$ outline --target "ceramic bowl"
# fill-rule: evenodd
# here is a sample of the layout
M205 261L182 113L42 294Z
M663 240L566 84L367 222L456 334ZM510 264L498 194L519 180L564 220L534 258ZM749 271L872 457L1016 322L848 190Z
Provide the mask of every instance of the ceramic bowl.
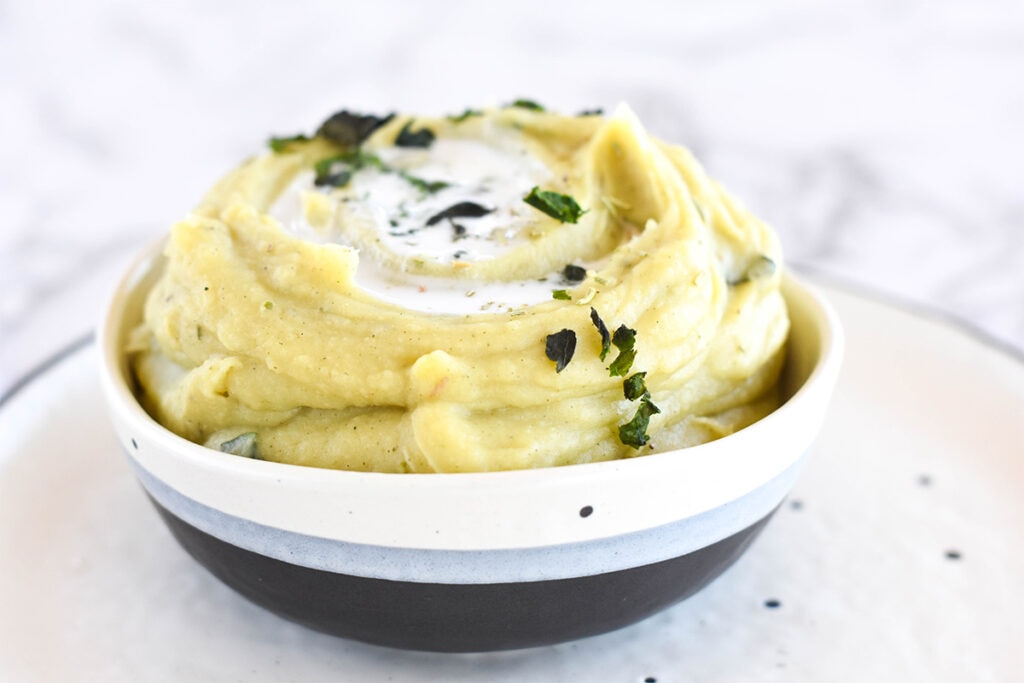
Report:
M100 332L103 387L118 435L141 484L178 542L206 569L250 600L284 617L342 637L402 648L439 651L489 651L551 644L609 631L639 621L698 591L731 565L749 546L793 485L802 461L821 424L839 368L842 338L836 315L814 290L788 274L782 283L793 323L785 374L788 399L777 411L747 428L719 440L683 450L618 461L537 470L462 474L385 474L326 470L248 459L211 450L178 437L155 422L138 403L122 349L128 332L140 318L144 298L164 258L153 248L139 260L116 289Z

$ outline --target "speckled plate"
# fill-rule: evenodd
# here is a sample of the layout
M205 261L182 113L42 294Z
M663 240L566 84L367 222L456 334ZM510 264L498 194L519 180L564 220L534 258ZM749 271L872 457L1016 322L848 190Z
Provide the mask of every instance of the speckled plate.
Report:
M558 646L484 655L446 655L398 651L341 640L286 622L247 602L197 566L173 541L144 497L118 447L100 398L94 346L86 342L48 363L0 405L0 680L406 681L521 680L651 681L864 680L1009 681L1024 672L1024 550L1024 362L939 322L826 287L845 324L847 359L824 431L793 495L746 556L698 596L641 623L609 634Z

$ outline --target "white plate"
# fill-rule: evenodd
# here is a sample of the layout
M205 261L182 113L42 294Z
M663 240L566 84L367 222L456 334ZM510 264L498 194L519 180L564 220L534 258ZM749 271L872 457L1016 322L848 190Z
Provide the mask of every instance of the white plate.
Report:
M53 362L0 407L0 680L406 681L523 680L624 681L1010 681L1024 677L1024 363L945 325L842 292L826 289L846 325L847 359L826 426L796 490L752 549L713 585L689 600L632 628L561 646L489 655L443 655L397 651L340 640L285 622L246 602L200 568L175 544L136 484L107 421L99 392L94 348L89 344Z

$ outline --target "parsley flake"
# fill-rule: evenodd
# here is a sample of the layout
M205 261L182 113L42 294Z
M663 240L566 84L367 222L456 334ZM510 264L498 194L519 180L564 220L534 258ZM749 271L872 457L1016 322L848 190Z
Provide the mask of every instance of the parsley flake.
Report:
M458 115L451 115L446 118L453 123L461 123L471 117L482 116L484 112L468 108Z
M257 434L254 432L246 432L226 441L222 442L219 447L220 451L234 455L255 459L260 459L257 447Z
M572 284L576 284L583 281L587 275L586 269L580 266L571 264L567 264L562 271L562 276L565 281Z
M612 344L619 350L619 354L609 367L610 376L625 376L631 368L636 356L635 343L636 335L636 331L623 324L614 333L612 337Z
M544 107L538 103L532 100L521 98L515 100L506 106L525 109L540 112L546 111Z
M604 361L611 347L611 336L604 322L594 308L591 306L591 319L594 325L597 329L601 338L601 345L600 360Z
M428 148L434 141L436 136L431 130L425 127L415 131L411 131L412 119L402 127L395 140L395 145L399 147Z
M472 202L464 201L453 205L429 218L426 223L427 226L432 226L445 219L460 218L475 218L483 216L493 212L494 210Z
M283 137L271 137L268 142L268 145L273 152L280 153L287 151L287 148L294 143L307 142L311 139L303 134L298 134L293 136Z
M612 343L621 351L631 350L635 347L636 334L636 330L629 328L623 323L616 330L612 338Z
M646 372L638 372L627 378L623 383L623 390L624 396L627 400L634 401L641 398L649 398L650 394L645 384Z
M314 179L314 185L318 187L328 186L338 188L347 186L350 181L352 176L352 172L346 169L335 173L328 172L323 174L317 173Z
M582 209L573 197L552 191L541 190L535 185L524 199L527 204L556 219L563 223L570 223L575 224L586 211Z
M633 418L628 422L619 427L619 439L625 445L638 449L645 445L650 441L647 433L650 417L662 411L646 397L643 397Z
M399 175L415 187L425 194L433 194L441 190L451 186L450 182L438 180L434 181L429 181L400 170Z
M388 170L377 155L359 150L354 150L322 159L314 165L315 178L313 183L318 187L322 186L345 187L351 179L353 173L367 166L373 166L383 171ZM338 172L332 172L335 164L343 164L349 167Z
M546 337L545 351L548 359L556 362L556 372L561 372L568 364L571 360L574 354L577 341L576 334L573 330L567 329L563 329Z
M629 350L621 351L608 368L610 376L625 376L631 368L636 356L636 349L627 349Z
M558 300L571 300L571 297L567 290L561 289L553 290L552 295L553 299Z
M393 118L395 114L389 114L383 117L357 114L344 110L334 114L321 124L316 134L342 147L358 147L376 130L387 123Z

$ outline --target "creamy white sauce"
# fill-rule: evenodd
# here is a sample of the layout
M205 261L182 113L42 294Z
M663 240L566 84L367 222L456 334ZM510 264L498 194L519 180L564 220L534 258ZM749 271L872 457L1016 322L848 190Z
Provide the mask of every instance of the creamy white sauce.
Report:
M376 172L356 175L353 179L351 191L354 196L367 198L358 205L372 210L386 245L398 253L431 257L444 262L481 260L491 258L524 241L531 221L536 219L536 211L524 203L523 198L533 186L545 184L550 178L549 169L521 148L501 149L474 140L440 139L424 150L393 147L379 150L382 160L389 166L400 169L423 180L448 182L449 186L433 193L425 193L399 175ZM459 202L470 202L494 211L483 216L443 219L431 226L425 226L430 218Z
M552 299L552 290L566 288L559 275L553 274L542 280L530 280L518 282L482 282L402 274L398 276L372 263L361 262L356 279L358 285L379 299L413 310L431 313L467 315L471 314L516 312L528 306Z
M334 242L364 250L366 239L378 240L381 247L401 257L435 259L441 263L470 262L491 259L524 242L538 214L522 200L534 185L544 186L551 178L550 170L524 148L508 145L503 147L474 140L436 139L428 149L391 147L365 150L377 155L386 167L385 171L368 165L354 172L346 187L338 188L316 188L312 171L301 173L271 207L269 213L298 238L321 243ZM362 254L355 282L373 296L414 310L448 314L499 313L550 300L554 289L567 288L558 273L539 280L506 283L481 282L464 279L417 276L391 269ZM311 224L302 195L312 192L322 193L329 202L331 219L319 228ZM471 202L492 211L483 216L446 218L427 225L432 217L460 202ZM440 181L448 185L434 192L424 191L409 176L429 183Z

